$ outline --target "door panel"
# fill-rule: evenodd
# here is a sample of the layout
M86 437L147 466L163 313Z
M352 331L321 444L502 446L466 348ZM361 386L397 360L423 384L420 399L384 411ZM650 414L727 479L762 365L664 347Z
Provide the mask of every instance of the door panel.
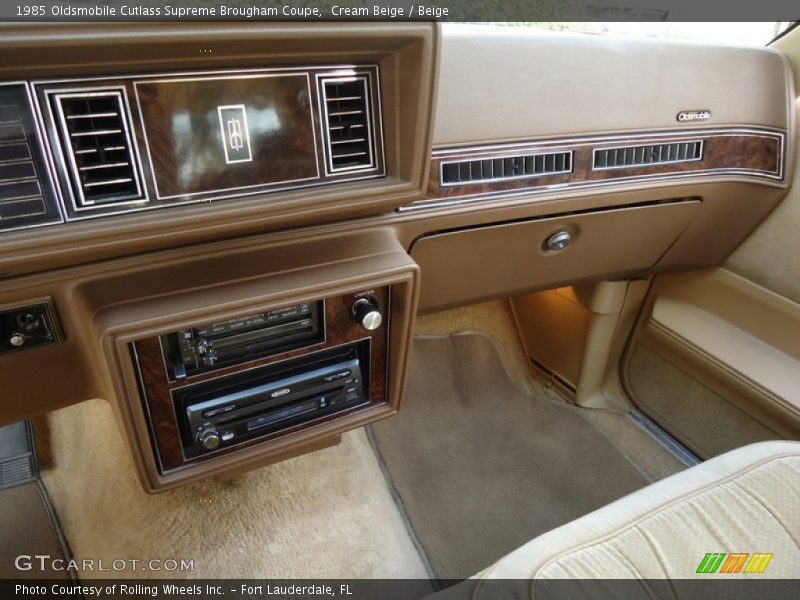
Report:
M693 273L660 277L655 280L646 305L642 322L628 356L625 375L628 390L639 407L702 456L714 455L747 443L768 439L797 437L800 432L800 305L720 267Z
M747 240L729 257L724 266L728 269L761 286L800 304L800 223L800 189L797 185L800 168L800 162L796 160L792 181L796 182L782 202ZM800 99L796 103L796 123L800 115Z
M657 277L653 282L623 363L622 374L624 385L636 405L702 457L712 456L745 444L771 438L800 439L800 235L800 188L795 184L779 206L719 268ZM787 53L795 73L800 72L800 31L794 31L775 44ZM800 166L792 147L787 155L793 162L790 181L797 182ZM795 100L795 120L800 116L800 101Z

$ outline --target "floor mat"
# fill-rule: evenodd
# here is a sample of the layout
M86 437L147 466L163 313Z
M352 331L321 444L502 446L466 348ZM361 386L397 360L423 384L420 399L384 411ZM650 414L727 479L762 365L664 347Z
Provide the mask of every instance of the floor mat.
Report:
M22 485L6 489L0 492L0 573L0 579L70 579L70 573L65 570L41 569L39 561L29 557L45 555L63 565L68 553L49 506L47 496L39 481L34 481ZM17 569L17 559L20 555L22 558Z
M474 333L415 339L408 387L398 416L372 426L373 439L413 529L439 579L455 579L471 576L536 536L646 485L647 480L598 428L544 386L534 394L519 389L508 377L495 344L486 336Z
M698 381L646 346L640 343L636 345L628 368L631 391L644 412L679 439L694 452L704 458L710 458L745 445L762 441L781 439L780 435L766 427L739 408Z

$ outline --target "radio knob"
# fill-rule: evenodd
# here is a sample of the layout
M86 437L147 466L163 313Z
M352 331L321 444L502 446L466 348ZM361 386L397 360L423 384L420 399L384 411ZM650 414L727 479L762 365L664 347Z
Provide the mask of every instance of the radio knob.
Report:
M367 330L371 331L377 329L382 323L383 318L376 301L370 298L360 298L352 305L351 312L353 319Z
M218 355L216 349L209 349L202 357L202 361L205 366L211 366L215 365L218 359Z
M214 428L208 428L203 430L198 434L197 439L206 449L211 450L217 448L221 442L219 432Z

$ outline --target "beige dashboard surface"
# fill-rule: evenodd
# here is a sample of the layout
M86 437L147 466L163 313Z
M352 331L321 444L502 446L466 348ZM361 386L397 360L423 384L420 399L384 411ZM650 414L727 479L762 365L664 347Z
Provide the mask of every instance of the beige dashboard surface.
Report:
M439 86L439 100L435 115L434 144L442 146L583 134L588 132L664 128L677 126L676 117L681 110L710 110L711 118L702 125L758 125L785 128L787 117L786 95L791 83L784 56L775 50L644 39L634 39L548 32L532 33L528 28L444 24Z

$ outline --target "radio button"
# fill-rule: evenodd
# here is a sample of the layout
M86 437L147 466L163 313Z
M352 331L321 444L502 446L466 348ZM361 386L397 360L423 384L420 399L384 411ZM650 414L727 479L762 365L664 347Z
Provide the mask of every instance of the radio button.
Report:
M332 375L325 376L323 379L324 382L330 382L347 377L351 374L351 370L345 370Z
M173 365L173 373L175 379L185 379L187 375L185 365L181 363Z
M227 405L226 406L208 410L203 412L202 415L205 418L210 418L222 414L229 412L235 408L235 404Z

